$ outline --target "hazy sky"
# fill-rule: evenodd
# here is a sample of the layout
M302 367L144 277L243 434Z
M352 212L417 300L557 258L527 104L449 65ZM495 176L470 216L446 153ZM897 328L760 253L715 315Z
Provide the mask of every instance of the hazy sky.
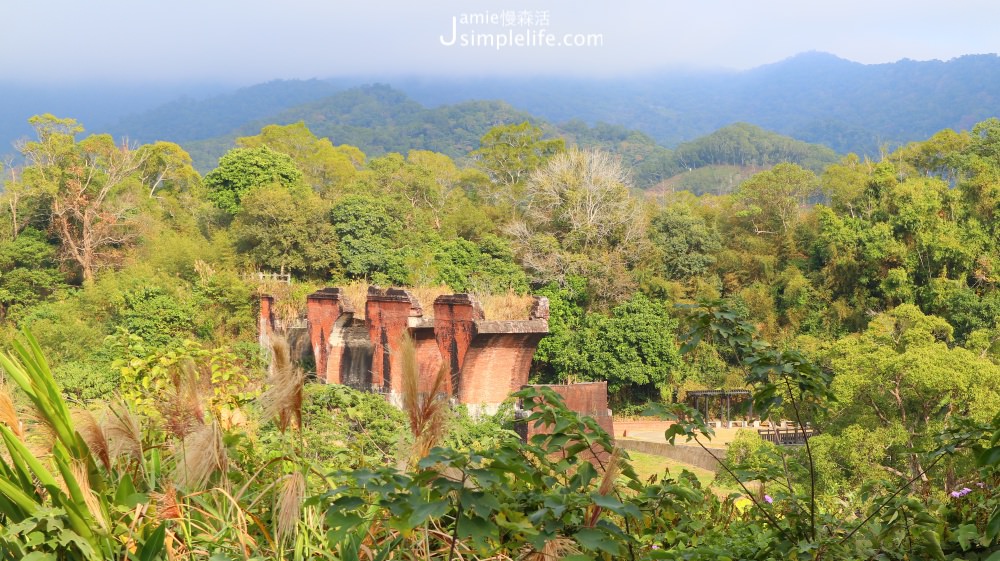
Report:
M777 61L802 51L819 50L864 63L890 62L903 58L944 60L964 54L998 52L1000 3L995 0L888 0L621 0L617 2L518 0L373 0L352 2L331 0L0 0L0 79L21 82L73 82L92 79L117 82L209 81L247 83L279 78L321 78L342 75L532 74L611 75L683 66L742 69ZM583 46L558 46L575 40Z

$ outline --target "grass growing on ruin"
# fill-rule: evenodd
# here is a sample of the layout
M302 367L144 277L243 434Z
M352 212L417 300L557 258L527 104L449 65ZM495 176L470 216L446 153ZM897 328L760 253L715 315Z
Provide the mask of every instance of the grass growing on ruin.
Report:
M340 285L348 301L355 309L354 318L361 319L365 319L365 304L367 300L367 294L369 286L368 282L355 282L350 284Z
M456 292L443 284L438 286L429 286L406 288L416 298L423 310L423 318L434 318L434 302L438 296L449 295Z
M484 312L485 320L527 320L535 299L529 295L522 295L511 292L496 294L473 294L480 303ZM443 285L406 288L418 301L422 308L424 318L434 318L433 303L438 296L453 294L453 290ZM365 305L369 284L364 282L357 282L341 286L348 300L355 308L355 319L365 319Z
M535 299L529 295L520 295L511 291L503 294L476 294L477 298L480 302L484 311L485 318L489 320L527 320Z

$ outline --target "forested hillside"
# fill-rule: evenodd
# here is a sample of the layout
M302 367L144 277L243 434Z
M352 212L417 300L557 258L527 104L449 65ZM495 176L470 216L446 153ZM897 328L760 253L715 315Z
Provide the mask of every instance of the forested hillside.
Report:
M461 158L477 146L479 138L495 123L519 123L534 118L502 102L469 102L432 109L426 108L399 91L383 85L374 85L347 90L323 99L287 109L269 117L267 122L282 124L303 122L321 136L336 142L359 146L372 155L382 155L389 152L406 152L412 149L430 150L447 154L454 158ZM232 147L237 137L251 134L266 123L242 123L222 137L186 143L198 169L209 170L216 165L219 157Z
M519 122L531 114L536 122L565 123L578 119L592 126L604 123L645 134L657 144L670 149L741 121L806 142L825 145L840 153L854 152L876 158L884 147L891 150L907 142L923 139L944 128L965 129L999 111L994 93L1000 85L1000 62L995 55L971 55L944 62L904 60L891 64L863 65L821 53L808 53L743 72L678 72L619 78L612 82L594 79L546 78L416 79L393 76L274 81L199 100L208 91L218 91L221 86L177 86L156 89L80 85L70 97L14 85L0 86L0 130L6 131L0 156L15 152L10 143L31 132L24 124L30 115L52 108L86 116L97 130L141 142L168 141L188 145L201 171L208 171L236 136L251 134L266 124L305 121L321 136L334 133L347 138L330 137L336 143L365 144L372 153L413 148L444 151L455 157L475 143L476 135L450 137L438 128L447 123L470 130L480 122L465 122L453 112L474 113L483 109L483 100L504 100L507 105L492 104L491 109L513 116L509 122ZM376 82L388 83L424 106L395 125L378 134L357 129L358 119L341 121L340 105L351 105L350 97L331 99L337 92ZM392 102L386 93L380 101L369 87L369 108ZM151 108L180 91L189 91L188 96ZM339 115L325 130L317 118ZM405 103L394 109L382 108L395 117L407 110ZM360 113L364 120L378 120L375 114ZM651 178L663 173L643 173Z
M286 81L260 85L203 101L183 100L123 119L108 130L117 136L126 135L146 142L156 140L179 142L205 139L235 131L244 124L267 118L257 126L277 121L277 113L363 83L387 82L430 108L469 101L502 99L514 107L556 124L579 118L590 124L604 122L643 132L668 149L736 122L745 122L807 142L822 144L840 153L854 152L876 157L883 146L893 149L904 143L923 139L944 128L966 129L1000 110L995 94L1000 85L1000 60L994 55L970 55L943 62L903 60L891 64L864 65L815 51L742 72L677 72L618 78L614 80L551 78L415 79L389 76L319 81Z
M946 61L915 61L906 59L893 63L866 65L845 60L826 53L808 52L775 63L740 72L675 72L612 80L527 79L442 82L434 81L393 82L421 102L433 104L485 97L499 97L524 110L555 122L576 118L613 123L644 132L670 148L735 122L746 122L807 142L823 144L840 153L852 152L876 156L884 145L891 149L908 142L921 140L944 128L966 129L1000 111L995 93L1000 85L1000 59L995 55L969 55Z
M36 138L22 146L24 164L5 170L0 221L0 346L14 351L0 358L9 386L0 387L0 559L371 559L539 559L551 556L602 559L996 559L1000 535L1000 122L990 118L963 132L946 129L875 159L848 155L826 165L832 153L740 124L668 152L642 134L617 127L573 122L555 129L496 101L427 108L381 86L353 90L288 110L280 121L242 130L212 169L203 175L180 144L162 141L132 146L50 114L31 119ZM299 320L304 295L324 286L347 286L355 295L371 285L473 293L484 301L534 294L549 297L549 335L540 342L531 370L536 382L607 381L611 406L618 414L657 413L674 421L666 436L707 443L713 435L705 415L673 400L693 390L741 389L753 392L753 416L815 431L803 447L777 447L748 430L731 443L716 486L706 487L691 475L666 472L644 479L592 420L580 420L544 390L520 393L533 421L548 423L552 432L520 441L509 409L476 419L437 395L406 394L402 413L379 395L307 382L309 364L293 364L279 341L265 355L258 344L256 297L270 292L280 320ZM735 164L762 167L726 193L697 194L673 188L637 194L634 181L651 159L657 169ZM402 360L415 389L419 368L413 347ZM291 283L262 282L254 272L288 273ZM597 467L576 457L588 448L608 460ZM349 145L342 137L360 138L378 149Z
M143 143L165 140L180 142L203 139L227 134L251 122L274 115L292 106L313 101L333 94L343 88L334 81L309 80L305 81L276 81L240 89L230 94L200 100L184 98L165 104L154 109L126 117L114 125L109 132L117 137L124 136Z
M658 144L645 133L599 122L592 127L579 120L551 124L518 110L503 102L478 101L426 108L400 92L383 84L349 89L326 98L289 109L268 118L270 122L281 124L303 123L318 136L327 138L334 142L356 146L369 155L378 156L393 152L405 153L411 150L428 150L445 154L464 164L483 135L496 124L535 123L550 137L560 137L583 148L598 148L620 156L630 167L636 187L647 188L667 179L681 171L713 165L733 165L750 170L765 169L781 162L796 163L817 171L836 160L835 153L827 148L798 141L745 124L737 124L678 147L676 154ZM251 134L265 124L261 121L243 125L229 134L209 139L182 143L192 157L196 169L207 171L216 165L219 157L234 146L238 137ZM718 190L718 185L712 185L709 190Z

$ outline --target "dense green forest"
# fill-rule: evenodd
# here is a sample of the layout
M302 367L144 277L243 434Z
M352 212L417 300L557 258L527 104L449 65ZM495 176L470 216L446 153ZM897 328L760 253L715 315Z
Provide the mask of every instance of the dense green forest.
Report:
M649 137L617 127L569 122L560 135L508 107L511 123L484 128L492 102L387 113L390 88L347 92L376 104L327 115L324 103L240 135L207 174L198 173L190 154L171 141L132 146L50 114L31 118L36 137L22 146L23 165L5 169L0 221L0 323L6 385L0 388L0 559L803 559L988 559L1000 555L1000 120L988 119L965 131L943 130L876 159L832 154L740 124L667 153L645 152ZM520 441L509 409L478 419L438 397L408 394L401 412L379 396L311 382L279 339L265 355L257 344L255 296L264 290L278 296L278 314L296 318L303 296L321 286L365 285L435 287L484 295L540 294L550 298L550 335L539 345L532 371L537 382L607 381L612 407L620 414L650 413L676 420L667 437L705 444L713 435L703 416L670 398L697 389L750 389L757 416L815 428L807 446L783 449L748 431L730 445L719 487L706 487L690 474L665 472L645 480L594 422L569 413L553 393L530 389L518 395L550 432ZM676 187L640 194L634 182L647 158L666 170L734 163L761 168L726 193L695 194ZM261 285L249 272L289 272L293 283ZM331 138L367 134L379 151L330 142ZM607 452L597 467L575 457L586 450ZM403 361L412 380L418 368L412 347Z
M476 101L426 108L400 91L382 84L345 90L325 98L283 111L262 121L251 122L221 136L182 143L197 170L207 172L216 166L219 157L234 146L238 138L254 134L268 123L285 124L303 123L317 136L358 147L368 156L380 156L394 152L403 154L415 149L443 153L463 165L471 164L470 153L478 147L480 139L496 124L530 122L550 137L558 137L582 148L596 148L621 156L631 170L634 185L639 188L649 188L686 170L718 165L734 165L746 170L758 171L780 162L793 162L818 172L825 166L836 161L836 154L826 147L805 143L743 123L737 123L677 147L676 151L667 150L645 133L600 122L591 127L579 119L553 125L501 102Z

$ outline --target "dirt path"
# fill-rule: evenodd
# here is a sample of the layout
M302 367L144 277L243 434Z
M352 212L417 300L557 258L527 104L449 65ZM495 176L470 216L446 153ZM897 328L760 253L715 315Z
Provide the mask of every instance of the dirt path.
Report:
M674 422L668 421L657 421L626 419L614 419L615 438L623 437L652 442L665 442L664 433ZM708 447L723 447L729 444L735 437L739 428L714 428L715 436L708 442L704 442Z

